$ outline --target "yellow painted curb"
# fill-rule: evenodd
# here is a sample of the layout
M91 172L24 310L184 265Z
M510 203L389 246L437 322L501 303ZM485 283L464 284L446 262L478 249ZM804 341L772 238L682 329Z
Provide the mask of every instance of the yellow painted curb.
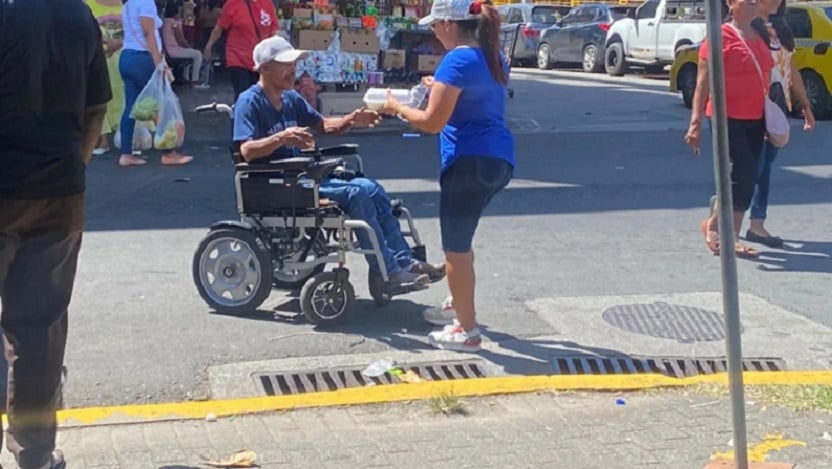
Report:
M556 390L629 391L663 387L678 387L702 384L727 384L727 374L706 375L679 379L657 374L635 375L577 375L496 377L446 381L432 381L410 384L383 385L295 395L246 398L223 400L67 409L57 412L60 425L82 424L87 425L106 424L114 421L135 423L145 421L180 419L203 419L210 414L220 417L302 408L370 404L427 399L445 394L461 397L468 397ZM832 371L782 371L778 372L744 372L745 385L832 385Z

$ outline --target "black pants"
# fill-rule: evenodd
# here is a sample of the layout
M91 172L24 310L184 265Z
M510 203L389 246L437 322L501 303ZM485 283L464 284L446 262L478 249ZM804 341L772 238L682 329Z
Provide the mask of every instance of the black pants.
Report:
M7 410L9 421L7 446L23 469L40 467L47 463L55 446L57 427L56 416L68 326L67 310L73 289L84 220L84 195L63 198L38 200L10 200L0 198L0 298L2 302L2 326L5 356L8 366Z
M257 73L242 67L229 67L229 71L234 94L234 102L236 102L240 94L258 82L259 76Z
M750 207L759 170L759 162L764 142L766 128L764 120L746 120L728 119L729 154L732 165L731 175L732 179L732 194L734 210L738 212L746 212Z

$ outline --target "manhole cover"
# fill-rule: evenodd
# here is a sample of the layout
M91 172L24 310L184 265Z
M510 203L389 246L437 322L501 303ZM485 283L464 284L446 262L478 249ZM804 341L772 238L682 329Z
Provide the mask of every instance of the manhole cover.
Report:
M365 367L344 367L321 370L314 370L284 373L258 373L253 376L263 393L270 396L303 394L312 392L333 391L340 389L388 384L396 384L401 381L387 373L377 377L367 377L361 374ZM429 381L440 381L475 378L481 378L487 375L479 360L463 360L459 361L438 362L419 364L396 365L405 372L411 370L424 380Z
M727 359L723 358L646 357L602 357L581 356L577 357L555 357L550 360L555 373L561 375L600 375L645 374L656 373L678 378L728 372ZM777 358L751 358L743 360L743 371L782 371L785 367L784 360Z
M724 324L722 315L712 311L694 307L657 302L649 304L640 304L618 305L605 310L602 315L603 319L608 323L625 331L660 338L672 339L682 343L688 343L723 340L725 336Z

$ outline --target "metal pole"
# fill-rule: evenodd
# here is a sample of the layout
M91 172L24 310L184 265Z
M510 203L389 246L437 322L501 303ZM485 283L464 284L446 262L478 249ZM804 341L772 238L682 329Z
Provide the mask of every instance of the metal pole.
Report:
M735 244L732 195L731 166L729 155L727 117L725 95L721 29L723 21L722 14L722 0L707 0L707 34L709 46L709 78L713 110L712 125L712 138L715 176L717 184L717 188L724 317L726 329L726 347L728 363L729 386L732 405L733 435L735 462L735 469L748 469L746 422L742 362L741 330L737 272L734 248Z

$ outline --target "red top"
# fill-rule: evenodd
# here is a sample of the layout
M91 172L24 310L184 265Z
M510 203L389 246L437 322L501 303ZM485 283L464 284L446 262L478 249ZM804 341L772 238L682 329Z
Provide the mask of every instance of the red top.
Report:
M751 120L762 119L764 115L765 99L768 93L771 70L774 65L771 53L765 41L761 38L746 43L754 53L763 75L762 80L747 47L735 29L730 24L722 24L722 31L724 70L727 114L729 118L736 119ZM708 59L709 52L707 39L702 42L699 54L700 59ZM713 112L711 100L709 95L706 107L706 116L711 117Z
M227 31L226 48L226 65L230 67L240 67L253 70L254 64L252 55L254 48L260 41L274 35L278 30L279 25L274 5L271 0L249 0L251 7L251 14L245 0L228 0L223 7L217 25ZM255 28L255 23L260 35L259 39Z

